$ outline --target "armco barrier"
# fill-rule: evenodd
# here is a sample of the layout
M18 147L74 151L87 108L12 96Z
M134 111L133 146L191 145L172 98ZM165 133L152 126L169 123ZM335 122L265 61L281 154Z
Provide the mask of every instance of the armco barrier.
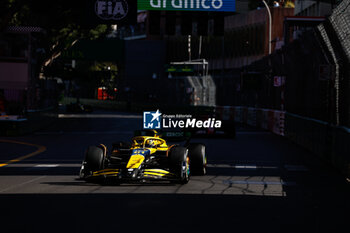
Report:
M324 160L330 161L331 136L332 127L325 122L320 121L313 119L299 116L291 113L286 114L285 136L296 143L303 146L309 150L314 152Z
M223 120L231 119L237 122L257 127L268 130L278 135L284 135L284 122L285 112L283 111L264 109L248 107L236 106L217 106L216 111L223 114L222 117Z
M268 113L269 111L265 109L263 109L261 110L262 114L261 112L262 115L261 128L264 129L268 130L268 125L269 127L268 120L269 116Z
M343 173L346 177L350 177L350 129L343 127L334 126L322 121L300 116L294 114L286 113L285 136L289 139L311 151L325 161L331 164Z
M253 126L257 126L257 110L254 108L248 108L247 113L247 122L245 122L249 125Z
M217 109L225 109L223 117L226 119L231 119L233 111L234 118L233 120L237 122L254 126L268 130L278 135L284 136L294 142L311 151L325 161L331 164L343 173L346 177L350 178L350 129L345 127L334 126L322 121L276 110L253 108L238 106L226 106L224 107L217 107Z
M335 127L333 131L332 132L332 141L331 160L333 165L343 172L346 176L346 177L350 177L350 144L349 146L350 138L350 129L343 127Z
M272 132L276 134L284 136L284 130L285 112L283 111L273 111L273 123Z
M234 109L235 115L234 114L235 118L234 119L236 122L243 123L243 119L242 115L243 117L242 107L231 107Z
M234 109L231 108L227 106L223 107L223 115L222 120L234 120Z

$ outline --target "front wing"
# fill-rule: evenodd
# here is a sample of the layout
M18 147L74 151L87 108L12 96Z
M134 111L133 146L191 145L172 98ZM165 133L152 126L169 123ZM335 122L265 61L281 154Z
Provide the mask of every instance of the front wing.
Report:
M156 168L148 169L143 169L139 170L133 169L128 169L124 168L124 169L107 168L91 173L93 174L85 178L99 178L114 179L122 181L136 181L153 180L157 181L158 180L177 180L178 178L175 174L163 169Z

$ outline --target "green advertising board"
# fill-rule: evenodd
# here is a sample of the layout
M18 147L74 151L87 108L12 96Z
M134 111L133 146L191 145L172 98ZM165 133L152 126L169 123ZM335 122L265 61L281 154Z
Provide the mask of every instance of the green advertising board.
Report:
M165 72L183 73L185 73L194 72L194 68L193 65L166 65L165 68Z
M152 10L173 11L202 11L225 12L235 12L235 0L138 0L137 2L138 6L138 10Z

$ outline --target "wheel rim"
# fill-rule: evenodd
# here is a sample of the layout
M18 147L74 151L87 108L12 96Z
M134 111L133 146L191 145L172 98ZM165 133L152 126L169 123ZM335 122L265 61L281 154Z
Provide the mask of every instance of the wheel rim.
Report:
M206 150L205 152L205 148L203 145L202 149L203 161L203 174L207 174L206 173L207 159L205 154Z
M183 167L183 181L189 182L187 181L189 181L190 173L190 161L188 155L187 157L188 153L186 153L186 159L185 163Z
M186 178L188 179L190 175L190 168L189 157L187 157L186 160Z

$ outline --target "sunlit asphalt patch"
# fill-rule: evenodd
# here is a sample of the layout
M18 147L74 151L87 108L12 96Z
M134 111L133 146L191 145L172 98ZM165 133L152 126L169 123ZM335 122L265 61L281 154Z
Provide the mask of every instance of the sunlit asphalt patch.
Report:
M265 185L263 186L272 185L277 185L290 186L294 186L297 184L294 182L287 182L280 180L282 181L255 181L237 180L224 180L223 183L226 184L233 185L237 184L250 185Z

